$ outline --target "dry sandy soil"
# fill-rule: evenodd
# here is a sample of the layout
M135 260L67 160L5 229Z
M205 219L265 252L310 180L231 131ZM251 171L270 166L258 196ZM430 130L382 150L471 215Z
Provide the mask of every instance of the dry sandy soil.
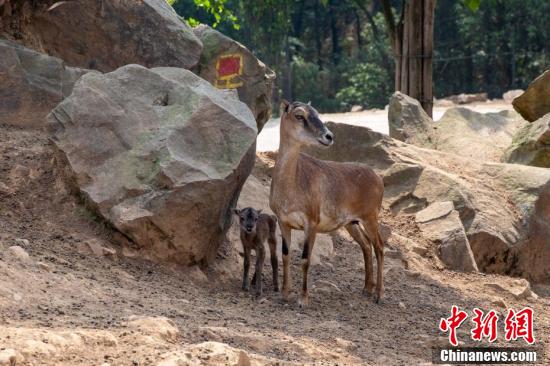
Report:
M550 332L550 297L545 287L534 287L540 297L518 300L507 291L499 292L487 283L511 284L514 280L505 276L456 273L442 269L431 244L422 240L413 220L407 217L395 218L386 213L383 222L392 229L386 256L385 298L380 305L363 296L363 263L359 247L344 237L335 236L333 253L311 269L312 289L309 309L300 309L295 302L283 303L279 294L270 290L271 278L269 264L265 268L265 296L260 302L240 288L240 259L233 248L238 244L230 242L221 250L215 268L185 270L165 267L125 256L112 240L112 232L72 198L54 172L52 156L46 134L0 126L0 360L14 349L18 365L191 365L246 364L397 365L430 364L432 346L447 344L446 336L438 331L439 318L449 316L451 304L471 312L474 307L497 310L502 316L509 306L518 309L530 304L535 310L535 334L539 345L546 343ZM295 295L301 279L298 255L294 255L293 273ZM267 168L259 162L255 174L262 183L268 185ZM460 328L459 337L467 345L470 324ZM115 248L118 253L106 252L94 255L88 248ZM31 256L17 255L8 247L20 245ZM422 249L413 250L406 238L414 239ZM550 347L546 347L545 358L550 361Z

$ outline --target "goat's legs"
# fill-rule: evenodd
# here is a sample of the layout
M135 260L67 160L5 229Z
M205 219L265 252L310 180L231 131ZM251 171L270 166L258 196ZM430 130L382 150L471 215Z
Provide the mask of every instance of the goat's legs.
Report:
M279 292L278 281L278 261L276 249L277 245L276 238L274 230L272 233L271 231L268 239L270 254L271 263L272 269L273 287L275 292Z
M244 249L244 265L243 274L242 289L246 291L248 291L249 287L249 273L250 265L251 249L246 247L242 248Z
M384 248L384 244L380 236L377 215L366 220L362 221L364 227L373 245L377 261L377 273L376 294L374 299L378 303L382 299L384 291L383 276Z
M263 266L265 258L265 249L262 242L257 243L256 250L256 257L255 276L254 274L255 280L254 286L255 288L257 297L261 296L262 292L262 278Z
M309 229L305 231L305 238L302 255L302 270L303 276L301 298L300 296L299 303L300 307L304 307L308 306L309 302L308 285L308 274L310 262L311 255L315 241L316 235L316 231L313 229Z
M281 230L282 238L282 247L283 269L283 287L282 294L285 301L289 301L290 291L290 260L289 251L291 243L291 228L283 223L279 221L279 225Z
M363 290L363 293L369 296L373 294L375 285L373 279L373 266L372 247L369 240L362 233L360 228L359 223L351 223L345 226L345 227L348 232L353 238L360 246L363 253L365 268L365 282Z

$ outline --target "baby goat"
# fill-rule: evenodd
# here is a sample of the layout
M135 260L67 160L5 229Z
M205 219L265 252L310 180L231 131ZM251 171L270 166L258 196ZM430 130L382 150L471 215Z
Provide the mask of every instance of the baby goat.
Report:
M242 288L246 291L249 289L249 278L250 258L251 250L254 249L256 253L256 262L255 273L252 280L253 286L256 291L256 296L261 296L262 292L262 272L265 255L264 243L267 238L269 245L273 275L273 281L274 291L278 292L278 262L276 250L276 226L277 220L275 216L261 213L261 210L256 210L250 207L240 210L234 209L235 214L239 215L240 225L240 236L244 251L244 268Z

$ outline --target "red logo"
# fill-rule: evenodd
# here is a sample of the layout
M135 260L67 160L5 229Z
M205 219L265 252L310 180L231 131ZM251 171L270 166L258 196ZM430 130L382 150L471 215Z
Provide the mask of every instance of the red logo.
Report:
M535 341L533 330L534 314L533 308L527 307L517 312L512 309L509 310L504 323L505 337L506 341L516 340L522 337L528 344L533 344ZM498 326L499 316L495 310L491 310L485 314L481 309L474 308L472 321L474 325L470 334L472 340L481 341L485 338L491 343L497 340L498 334ZM451 309L451 316L448 318L441 318L439 325L439 329L443 332L448 332L450 344L458 347L457 330L468 317L468 315L465 311L459 310L457 306L453 305Z
M439 329L444 332L449 332L449 340L452 345L457 346L458 342L456 334L456 331L461 324L467 319L468 315L465 311L458 310L457 306L453 305L451 311L451 317L447 318L446 319L442 318L439 325Z
M507 341L515 340L521 337L529 344L533 344L535 340L533 333L533 321L534 313L533 309L527 307L516 313L513 309L509 310L505 320L505 337Z
M232 89L237 88L243 85L243 82L241 76L243 72L243 56L239 52L234 54L228 54L222 55L217 59L216 66L216 79L214 84L217 88L226 89Z
M477 308L473 309L475 315L472 320L475 324L475 328L471 332L471 338L477 341L481 341L483 337L487 337L489 342L494 342L497 338L498 331L497 328L498 318L498 314L493 310L489 311L485 317L483 311Z

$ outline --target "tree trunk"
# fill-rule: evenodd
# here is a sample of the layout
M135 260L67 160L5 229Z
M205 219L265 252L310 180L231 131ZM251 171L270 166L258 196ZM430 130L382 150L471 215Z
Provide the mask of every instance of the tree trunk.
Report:
M432 62L433 56L433 37L435 6L436 0L404 0L400 22L395 24L390 2L386 0L381 0L386 21L390 32L395 60L395 90L400 91L418 100L428 115L432 116L433 96Z
M292 58L289 40L289 34L285 38L285 62L283 78L282 83L282 88L283 98L289 101L292 101L292 77L291 62Z

